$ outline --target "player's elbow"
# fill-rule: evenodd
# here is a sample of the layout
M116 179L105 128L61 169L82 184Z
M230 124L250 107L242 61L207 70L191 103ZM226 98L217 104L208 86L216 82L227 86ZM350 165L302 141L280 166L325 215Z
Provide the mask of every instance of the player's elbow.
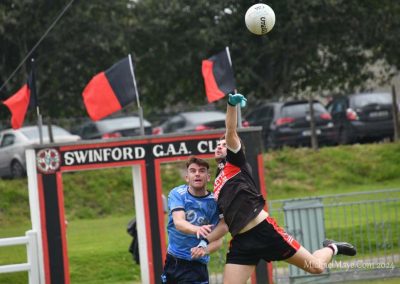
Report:
M178 231L182 232L183 231L183 227L178 221L176 224L175 222L175 227Z

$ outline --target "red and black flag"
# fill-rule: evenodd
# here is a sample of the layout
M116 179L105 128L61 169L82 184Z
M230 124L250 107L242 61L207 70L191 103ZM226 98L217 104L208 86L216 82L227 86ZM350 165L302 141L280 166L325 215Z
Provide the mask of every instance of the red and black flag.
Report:
M209 102L213 102L222 98L227 94L233 92L236 88L236 84L234 76L230 59L228 47L225 50L207 59L202 61L202 74L204 79L205 87L207 98Z
M31 70L28 78L28 82L21 87L18 91L2 103L10 110L12 116L11 119L11 125L13 129L18 129L22 127L28 108L37 107L36 89L35 82L34 70Z
M99 120L111 114L120 110L124 107L129 104L137 98L137 93L134 82L133 64L131 67L131 62L130 55L115 64L105 71L94 76L85 88L82 95L86 109L91 119L95 121Z

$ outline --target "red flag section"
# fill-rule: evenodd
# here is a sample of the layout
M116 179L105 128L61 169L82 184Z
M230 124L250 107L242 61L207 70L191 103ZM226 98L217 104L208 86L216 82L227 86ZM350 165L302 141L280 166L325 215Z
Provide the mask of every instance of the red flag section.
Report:
M91 119L95 121L99 120L121 109L136 99L136 92L133 81L133 74L131 71L130 66L129 57L126 58L118 62L104 72L102 72L94 76L85 88L82 95L86 109Z
M36 89L34 69L32 66L32 69L28 76L28 80L27 84L23 85L20 90L19 90L14 94L2 103L10 110L12 116L11 119L11 125L13 129L18 129L22 127L28 109L37 106Z
M204 79L205 87L207 98L210 103L218 100L224 97L226 94L234 92L236 85L235 79L233 73L232 67L226 50L225 50L207 59L202 61L202 74Z
M83 92L84 103L86 107L88 113L91 119L95 121L107 116L112 113L121 110L122 108L110 85L108 80L103 71L95 76L93 78L86 87Z
M31 92L28 86L28 84L25 84L19 91L13 95L3 102L9 109L12 115L11 122L12 128L15 129L21 128L24 122L25 116L28 109L28 107L30 103Z
M213 68L214 62L207 60L203 60L202 65L202 72L204 79L207 98L210 103L218 100L224 97L225 95L218 87L218 86L213 73Z

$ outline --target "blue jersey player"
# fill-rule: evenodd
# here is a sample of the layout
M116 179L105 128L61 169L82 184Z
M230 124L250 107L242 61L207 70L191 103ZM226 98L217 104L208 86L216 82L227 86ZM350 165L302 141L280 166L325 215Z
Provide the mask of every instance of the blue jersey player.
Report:
M192 156L186 163L187 170L186 175L186 184L177 187L170 191L168 198L169 218L167 229L169 241L166 260L162 277L163 283L190 283L207 284L209 280L207 265L209 261L209 254L219 248L222 244L222 239L218 239L206 245L202 245L198 246L199 240L207 236L219 222L219 216L217 208L217 204L212 193L207 190L206 186L210 180L209 165L206 161Z

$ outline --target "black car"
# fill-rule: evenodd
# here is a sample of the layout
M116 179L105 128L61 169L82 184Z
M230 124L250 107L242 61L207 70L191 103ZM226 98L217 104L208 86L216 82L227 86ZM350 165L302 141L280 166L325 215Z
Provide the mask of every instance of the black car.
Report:
M366 141L378 140L386 137L393 138L394 132L394 128L392 114L392 97L390 93L362 93L336 97L328 104L327 108L331 114L337 131L337 143L344 144Z
M79 135L83 139L97 139L114 138L121 137L140 136L140 120L138 116L129 116L125 117L108 118L98 121L89 121L83 124L72 132ZM146 136L152 134L152 130L151 123L144 119L143 123Z
M308 101L294 101L290 102L273 102L265 103L255 109L245 117L250 126L263 126L262 132L265 148L278 148L284 146L308 146L311 144L310 113L310 106ZM335 131L331 116L324 106L319 101L314 101L313 104L316 132L319 144L328 145L335 143Z

